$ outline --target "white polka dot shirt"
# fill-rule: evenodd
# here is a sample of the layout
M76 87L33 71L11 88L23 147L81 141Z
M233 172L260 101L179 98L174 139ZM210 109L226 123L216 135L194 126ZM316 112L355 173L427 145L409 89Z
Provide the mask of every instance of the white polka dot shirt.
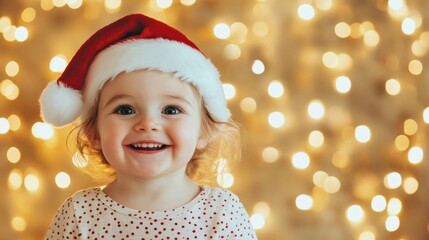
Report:
M91 239L95 240L106 239L143 239L147 240L160 239L257 239L255 232L250 223L248 214L236 195L224 189L203 186L199 195L190 202L181 207L171 210L148 212L128 208L114 201L99 188L92 188L78 192L66 201L58 211L46 235L46 239Z

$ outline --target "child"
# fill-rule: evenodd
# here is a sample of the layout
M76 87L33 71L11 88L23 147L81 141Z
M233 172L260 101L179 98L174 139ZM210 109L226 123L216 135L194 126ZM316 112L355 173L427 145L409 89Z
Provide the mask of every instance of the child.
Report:
M114 179L104 188L91 188L76 193L64 203L58 211L46 235L47 239L256 239L256 235L250 223L248 215L238 197L226 190L205 185L203 181L216 175L219 158L233 160L239 157L238 129L230 117L217 70L195 45L181 33L168 25L143 15L133 13L99 30L81 46L57 82L49 83L40 98L42 117L45 121L56 126L64 126L80 118L81 123L77 141L79 152L89 160L89 165L101 172L112 173Z

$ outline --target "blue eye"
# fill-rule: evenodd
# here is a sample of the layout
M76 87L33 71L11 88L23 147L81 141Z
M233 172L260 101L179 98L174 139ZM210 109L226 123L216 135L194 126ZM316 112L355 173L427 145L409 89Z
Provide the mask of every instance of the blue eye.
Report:
M134 114L135 112L133 108L129 106L125 105L121 106L118 106L120 107L116 108L114 112L120 115L127 115Z
M174 115L182 113L182 111L177 107L173 106L169 106L165 108L162 112L163 114L170 115Z

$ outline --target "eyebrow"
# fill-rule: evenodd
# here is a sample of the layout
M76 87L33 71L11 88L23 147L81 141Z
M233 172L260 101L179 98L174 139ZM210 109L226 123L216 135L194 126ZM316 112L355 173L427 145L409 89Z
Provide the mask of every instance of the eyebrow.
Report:
M168 95L164 95L169 98L170 98L184 102L190 106L193 106L190 101L183 96L173 95L166 94Z
M103 107L105 107L120 99L128 98L132 97L130 95L126 94L118 94L109 99ZM189 105L189 106L193 106L190 101L183 96L178 95L174 95L166 94L165 97L180 101L185 103Z
M106 102L103 107L105 107L120 99L126 98L130 97L130 95L124 94L119 94L115 95Z

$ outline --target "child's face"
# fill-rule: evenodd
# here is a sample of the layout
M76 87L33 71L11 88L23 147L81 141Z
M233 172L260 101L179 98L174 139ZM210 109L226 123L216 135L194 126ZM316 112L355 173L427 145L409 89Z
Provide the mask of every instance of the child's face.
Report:
M172 75L155 71L141 70L119 75L113 80L107 82L101 91L98 109L98 117L97 122L99 137L95 142L101 148L105 158L115 170L118 178L122 176L144 179L151 179L177 173L184 174L186 167L196 148L204 147L204 141L201 137L201 105L200 101L189 84L179 80Z

